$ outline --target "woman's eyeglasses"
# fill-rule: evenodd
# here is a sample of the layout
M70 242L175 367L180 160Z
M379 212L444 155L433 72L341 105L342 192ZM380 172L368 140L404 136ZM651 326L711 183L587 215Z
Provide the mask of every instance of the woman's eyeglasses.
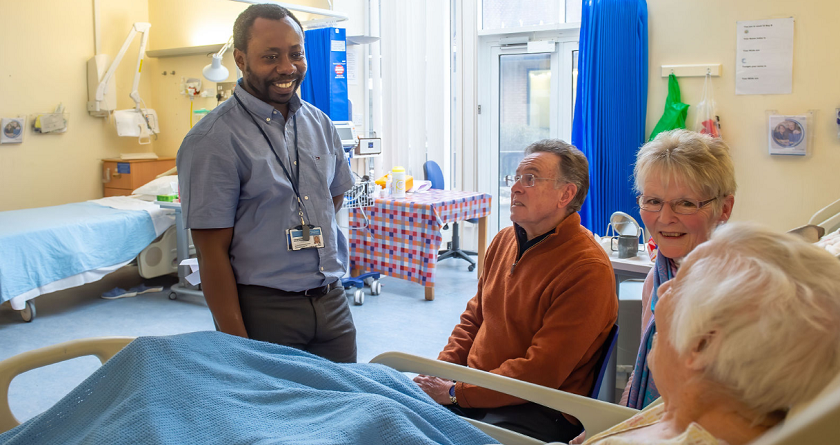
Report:
M646 196L642 195L637 198L638 204L641 210L653 212L660 212L664 204L669 204L672 211L677 214L688 215L694 214L698 212L704 207L718 198L713 198L703 201L699 201L688 198L680 198L669 201L665 201L655 197Z

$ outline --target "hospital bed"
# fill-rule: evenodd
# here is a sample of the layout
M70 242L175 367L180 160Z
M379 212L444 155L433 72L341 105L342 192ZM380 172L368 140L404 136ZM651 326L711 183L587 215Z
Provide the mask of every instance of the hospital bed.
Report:
M35 307L31 300L40 295L93 282L130 263L175 223L171 210L162 209L156 204L130 197L119 196L57 206L0 212L0 304L9 301L12 308L19 311L24 321L30 322L35 316Z
M525 399L573 415L582 422L589 435L593 435L627 419L639 411L612 404L571 394L465 367L397 352L387 352L374 358L371 362L385 365L398 371L427 374L478 385ZM32 369L87 355L95 355L103 364L135 339L128 337L105 337L71 341L23 353L0 362L0 434L19 425L8 406L8 387L14 376ZM814 401L790 414L786 420L755 441L753 445L836 444L840 429L840 375ZM540 442L513 432L477 422L470 421L500 444L532 445ZM387 418L383 415L383 428L396 427L387 423ZM216 333L204 333L204 335L225 335ZM327 417L320 421L331 422ZM238 419L226 419L236 423Z

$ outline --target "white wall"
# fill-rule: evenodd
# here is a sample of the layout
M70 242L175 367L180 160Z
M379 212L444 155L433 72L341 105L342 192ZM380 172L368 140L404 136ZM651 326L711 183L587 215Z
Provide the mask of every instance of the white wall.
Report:
M667 79L660 77L660 66L674 64L722 63L722 76L714 79L715 95L722 126L722 135L732 148L738 184L733 220L760 221L778 230L786 230L805 224L814 212L840 198L840 144L834 109L840 106L840 52L837 48L837 20L840 15L840 2L833 0L786 1L782 0L699 1L649 0L649 52L650 74L647 131L651 130L661 115L667 90ZM736 21L780 18L795 17L793 76L793 93L785 95L759 95L737 96L733 93L736 45ZM768 156L766 110L775 109L784 114L800 114L812 109L817 111L811 153L806 158ZM702 92L703 78L679 78L683 102L696 106ZM688 125L694 124L693 106L689 110Z
M52 111L59 103L63 103L69 116L69 127L67 133L38 135L33 133L28 119L23 144L0 144L0 211L54 205L102 197L101 159L116 156L123 152L141 152L153 149L154 145L139 146L135 138L119 138L112 124L103 119L89 116L86 110L87 98L86 60L94 56L93 2L89 0L44 0L4 1L1 7L5 20L0 29L0 80L0 117L17 117ZM148 4L146 0L126 2L118 0L100 0L101 51L114 58L129 32L133 22L148 21ZM117 109L133 108L134 104L128 96L133 78L140 38L133 41L115 75L118 96ZM144 70L139 87L140 96L152 107L151 80Z

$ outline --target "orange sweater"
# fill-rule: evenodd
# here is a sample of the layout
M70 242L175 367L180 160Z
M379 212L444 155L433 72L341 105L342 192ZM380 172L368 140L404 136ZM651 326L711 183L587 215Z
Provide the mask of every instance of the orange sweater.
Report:
M525 251L517 263L518 246L513 226L503 229L493 240L487 251L484 270L479 280L477 295L471 299L438 359L581 395L588 395L593 385L595 366L602 346L617 318L618 305L613 270L606 252L597 244L589 231L580 225L580 216L574 212L559 224L555 232ZM525 403L522 399L460 382L455 387L458 404L463 407L490 408Z

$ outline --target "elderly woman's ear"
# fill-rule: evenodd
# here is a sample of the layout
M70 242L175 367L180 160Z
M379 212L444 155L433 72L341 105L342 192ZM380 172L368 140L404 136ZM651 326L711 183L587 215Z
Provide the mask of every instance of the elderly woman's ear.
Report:
M731 214L734 206L734 195L728 195L724 197L723 196L722 201L721 214L718 220L718 224L723 224L727 222L731 218Z
M686 362L689 369L696 371L703 371L709 364L715 360L720 341L720 337L717 331L711 331L706 334L699 337L694 340L691 345Z

